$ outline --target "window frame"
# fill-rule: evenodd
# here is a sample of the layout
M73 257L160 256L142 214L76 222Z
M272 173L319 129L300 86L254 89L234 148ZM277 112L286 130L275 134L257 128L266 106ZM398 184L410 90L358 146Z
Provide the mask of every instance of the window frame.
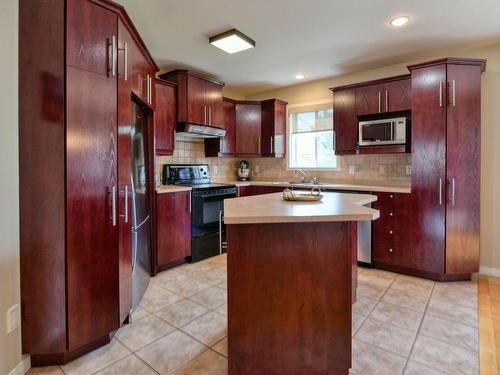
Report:
M333 101L330 99L321 100L301 103L287 106L286 117L286 171L295 171L299 170L308 171L329 172L327 171L337 172L341 170L340 165L339 159L338 155L334 155L336 162L336 168L330 167L313 167L315 168L307 167L303 167L303 168L291 166L291 149L292 135L290 121L290 110L300 110L300 108L306 108L312 106L321 105L325 105L325 108L333 105ZM335 138L334 130L332 127L333 134Z

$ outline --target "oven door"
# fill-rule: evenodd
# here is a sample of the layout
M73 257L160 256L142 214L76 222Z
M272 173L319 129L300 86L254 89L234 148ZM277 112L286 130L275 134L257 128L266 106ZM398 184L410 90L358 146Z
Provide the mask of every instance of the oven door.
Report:
M223 214L223 200L227 198L233 198L237 195L234 193L223 193L219 194L214 191L193 191L192 196L192 236L193 238L205 236L211 234L218 233L220 230L220 221Z

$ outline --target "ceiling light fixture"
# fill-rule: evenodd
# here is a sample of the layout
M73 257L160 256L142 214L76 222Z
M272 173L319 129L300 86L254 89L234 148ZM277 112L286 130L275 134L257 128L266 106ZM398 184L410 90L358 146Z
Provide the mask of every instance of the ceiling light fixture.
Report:
M405 16L400 16L390 20L390 25L396 27L400 27L404 25L409 22L409 17Z
M305 77L305 75L303 74L299 74L301 73L298 74L294 77L298 80L304 79Z
M256 45L255 41L245 35L236 29L233 29L216 35L209 38L209 43L217 47L230 54L238 52L252 48Z

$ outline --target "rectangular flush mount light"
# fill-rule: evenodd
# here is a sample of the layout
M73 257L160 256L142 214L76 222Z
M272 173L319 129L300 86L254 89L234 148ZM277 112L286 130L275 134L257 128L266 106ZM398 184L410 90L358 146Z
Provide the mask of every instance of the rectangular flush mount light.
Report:
M227 31L209 38L209 43L217 47L230 54L238 52L255 47L255 41L245 35L236 29L231 30Z

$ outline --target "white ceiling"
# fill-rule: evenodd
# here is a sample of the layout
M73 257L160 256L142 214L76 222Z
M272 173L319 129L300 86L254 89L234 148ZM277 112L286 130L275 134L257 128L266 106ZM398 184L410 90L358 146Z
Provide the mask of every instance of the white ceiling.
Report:
M304 81L323 78L361 69L367 69L405 61L409 56L453 45L488 42L500 38L500 0L357 0L216 0L117 0L125 7L159 66L165 70L175 68L189 68L220 78L228 86L245 95L296 83L295 74L300 73L307 75ZM208 37L234 27L256 41L256 48L230 55L208 44ZM389 19L399 15L407 15L411 17L410 21L405 27L397 29L388 26Z

